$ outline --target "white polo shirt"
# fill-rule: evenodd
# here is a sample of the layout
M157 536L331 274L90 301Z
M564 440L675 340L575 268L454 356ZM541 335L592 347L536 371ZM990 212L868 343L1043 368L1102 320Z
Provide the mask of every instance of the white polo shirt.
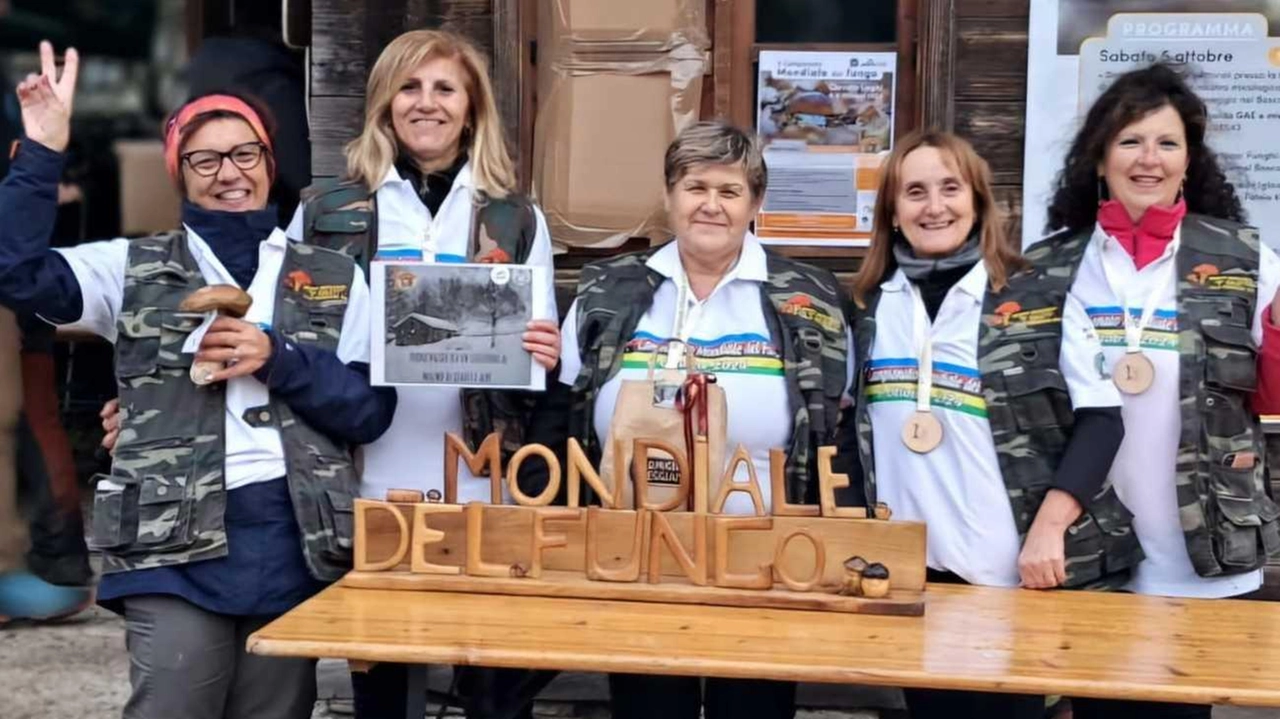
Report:
M917 359L913 336L914 298L908 278L900 269L881 285L882 294L876 311L876 335L866 367L865 401L870 404L878 500L887 503L896 518L927 522L927 566L955 573L971 584L1014 587L1021 583L1017 566L1020 543L990 428L977 359L978 341L988 274L981 261L950 289L927 333L933 348L933 383L930 405L944 429L942 444L927 454L916 454L900 440L901 429L916 410ZM1099 360L1101 349L1082 306L1068 296L1064 309L1059 363L1074 407L1118 406L1121 398L1109 379L1100 375Z
M381 500L388 489L403 488L443 491L444 441L445 432L461 433L464 417L459 390L445 387L401 387L396 387L398 402L392 424L378 440L361 448L363 460L361 495ZM476 191L469 161L462 167L435 218L421 200L408 179L401 177L393 165L376 192L378 254L384 257L398 257L440 262L466 262L470 238L472 213L471 196ZM491 500L488 477L477 478L459 461L458 502ZM551 242L543 214L536 206L537 232L526 264L551 268L553 264ZM300 205L286 232L291 239L303 238L303 209ZM553 286L549 284L545 319L556 319L557 315Z
M267 387L252 376L229 379L226 390L225 486L230 490L253 483L282 478L286 471L280 434L274 427L252 427L242 419L247 408L263 406L270 399ZM118 239L56 249L68 261L81 288L84 308L81 318L69 326L99 335L114 343L117 335L116 322L122 306L129 240ZM273 320L280 271L285 253L286 234L277 228L260 244L258 270L246 291L254 300L244 320L269 327ZM359 329L369 325L369 293L363 272L356 267L336 354L342 362L369 362L369 335ZM199 235L187 226L187 242L207 284L239 285Z
M727 399L726 463L740 443L750 454L766 511L771 507L769 452L775 448L787 449L791 438L793 410L790 406L780 347L774 340L765 319L760 285L768 279L766 255L758 239L748 232L738 261L704 300L699 301L688 291L685 331L689 338L687 345L700 370L713 372ZM676 243L672 240L650 257L646 265L666 277L624 348L621 370L604 384L597 395L593 418L595 432L601 443L607 441L622 381L647 379L650 358L656 356L655 366L662 367L670 341L678 335L675 326L680 285L685 274ZM576 331L576 301L564 321L560 382L572 386L583 366ZM751 498L743 493L730 494L723 511L727 514L754 514ZM740 465L733 479L746 482L749 471ZM712 468L712 476L718 479L726 467Z
M1123 395L1124 439L1109 476L1120 498L1135 515L1134 526L1146 557L1137 567L1128 588L1139 593L1184 597L1228 597L1249 592L1261 587L1262 571L1212 578L1199 577L1192 567L1181 526L1175 488L1177 455L1181 436L1179 380L1180 376L1175 247L1172 242L1162 256L1139 271L1120 243L1096 226L1071 293L1084 305L1101 338L1109 369L1126 353L1122 307L1125 302L1109 285L1103 263L1127 290L1129 312L1139 318L1143 304L1159 283L1164 283L1151 324L1142 334L1143 351L1156 367L1153 386L1141 395ZM1254 342L1261 346L1263 314L1280 285L1280 263L1272 249L1262 246L1257 304L1252 331Z

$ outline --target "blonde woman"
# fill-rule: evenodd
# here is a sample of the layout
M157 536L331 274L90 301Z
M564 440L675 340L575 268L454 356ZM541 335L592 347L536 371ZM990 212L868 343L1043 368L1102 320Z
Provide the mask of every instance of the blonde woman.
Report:
M365 123L361 135L346 147L347 173L341 181L322 188L299 209L286 233L291 237L345 250L365 265L372 256L440 262L504 262L552 267L551 244L544 217L528 198L515 194L515 170L506 148L485 61L473 45L455 33L419 29L399 36L385 48L371 71L367 85ZM530 404L520 393L401 387L392 426L379 440L363 448L362 496L381 498L390 487L407 487L442 492L443 433L463 433L474 446L492 429L501 429L507 448L520 443ZM407 668L383 663L367 674L355 675L356 712L363 719L405 716ZM549 290L547 318L531 322L523 338L523 348L549 369L556 365L561 347L553 294ZM473 481L465 465L460 467L459 502L489 500L489 481ZM502 693L495 685L486 691Z

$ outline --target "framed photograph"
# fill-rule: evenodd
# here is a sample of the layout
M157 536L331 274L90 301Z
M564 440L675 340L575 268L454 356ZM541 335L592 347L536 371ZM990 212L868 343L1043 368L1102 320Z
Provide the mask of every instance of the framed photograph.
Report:
M520 265L405 262L373 262L370 281L372 301L371 378L373 385L470 387L475 388L541 390L545 387L545 371L522 347L521 336L530 320L547 317L546 299L551 278L545 268Z

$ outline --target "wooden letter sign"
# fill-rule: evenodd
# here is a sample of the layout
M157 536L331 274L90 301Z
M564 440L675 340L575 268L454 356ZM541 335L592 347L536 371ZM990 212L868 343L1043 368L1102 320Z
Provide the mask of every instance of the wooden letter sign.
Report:
M697 438L690 458L679 445L639 439L632 455L643 458L651 446L670 455L679 474L679 491L656 502L648 499L644 463L617 467L615 485L607 488L577 442L570 439L564 463L547 447L534 444L520 448L503 469L498 435L490 435L474 453L456 434L446 437L445 503L424 503L420 492L398 490L385 501L358 499L355 506L355 569L341 581L348 586L774 607L904 615L922 615L925 580L925 528L921 523L892 520L883 506L869 516L864 508L835 506L835 490L848 484L848 478L830 471L835 448L817 448L819 505L793 504L786 497L785 456L779 449L770 453L768 507L750 453L739 445L722 471L711 472L704 438ZM456 504L459 460L490 484L491 497L498 501L503 480L515 504ZM528 496L516 483L522 463L542 461L547 467L548 483L537 496ZM876 579L851 592L846 561L856 557L876 564ZM737 492L749 500L750 516L722 515L727 500ZM636 508L622 508L626 476L631 476ZM583 482L603 506L581 507ZM568 507L550 507L564 486Z

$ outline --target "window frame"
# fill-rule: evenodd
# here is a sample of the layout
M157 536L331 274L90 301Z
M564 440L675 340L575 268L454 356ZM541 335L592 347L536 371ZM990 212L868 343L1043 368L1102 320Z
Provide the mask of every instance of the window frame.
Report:
M786 50L896 52L898 60L895 104L895 137L925 125L951 126L951 61L954 38L950 36L954 0L897 0L896 41L881 43L756 43L755 0L705 0L708 29L712 42L711 62L703 85L702 118L724 118L744 128L754 130L755 66L761 50ZM494 86L520 88L518 95L500 99L500 110L517 161L520 190L529 191L532 171L533 120L536 115L536 0L494 0ZM840 269L853 268L865 252L865 248L834 247L777 246L776 250L792 256L828 259ZM571 264L647 245L634 240L610 251L573 248L563 257Z

